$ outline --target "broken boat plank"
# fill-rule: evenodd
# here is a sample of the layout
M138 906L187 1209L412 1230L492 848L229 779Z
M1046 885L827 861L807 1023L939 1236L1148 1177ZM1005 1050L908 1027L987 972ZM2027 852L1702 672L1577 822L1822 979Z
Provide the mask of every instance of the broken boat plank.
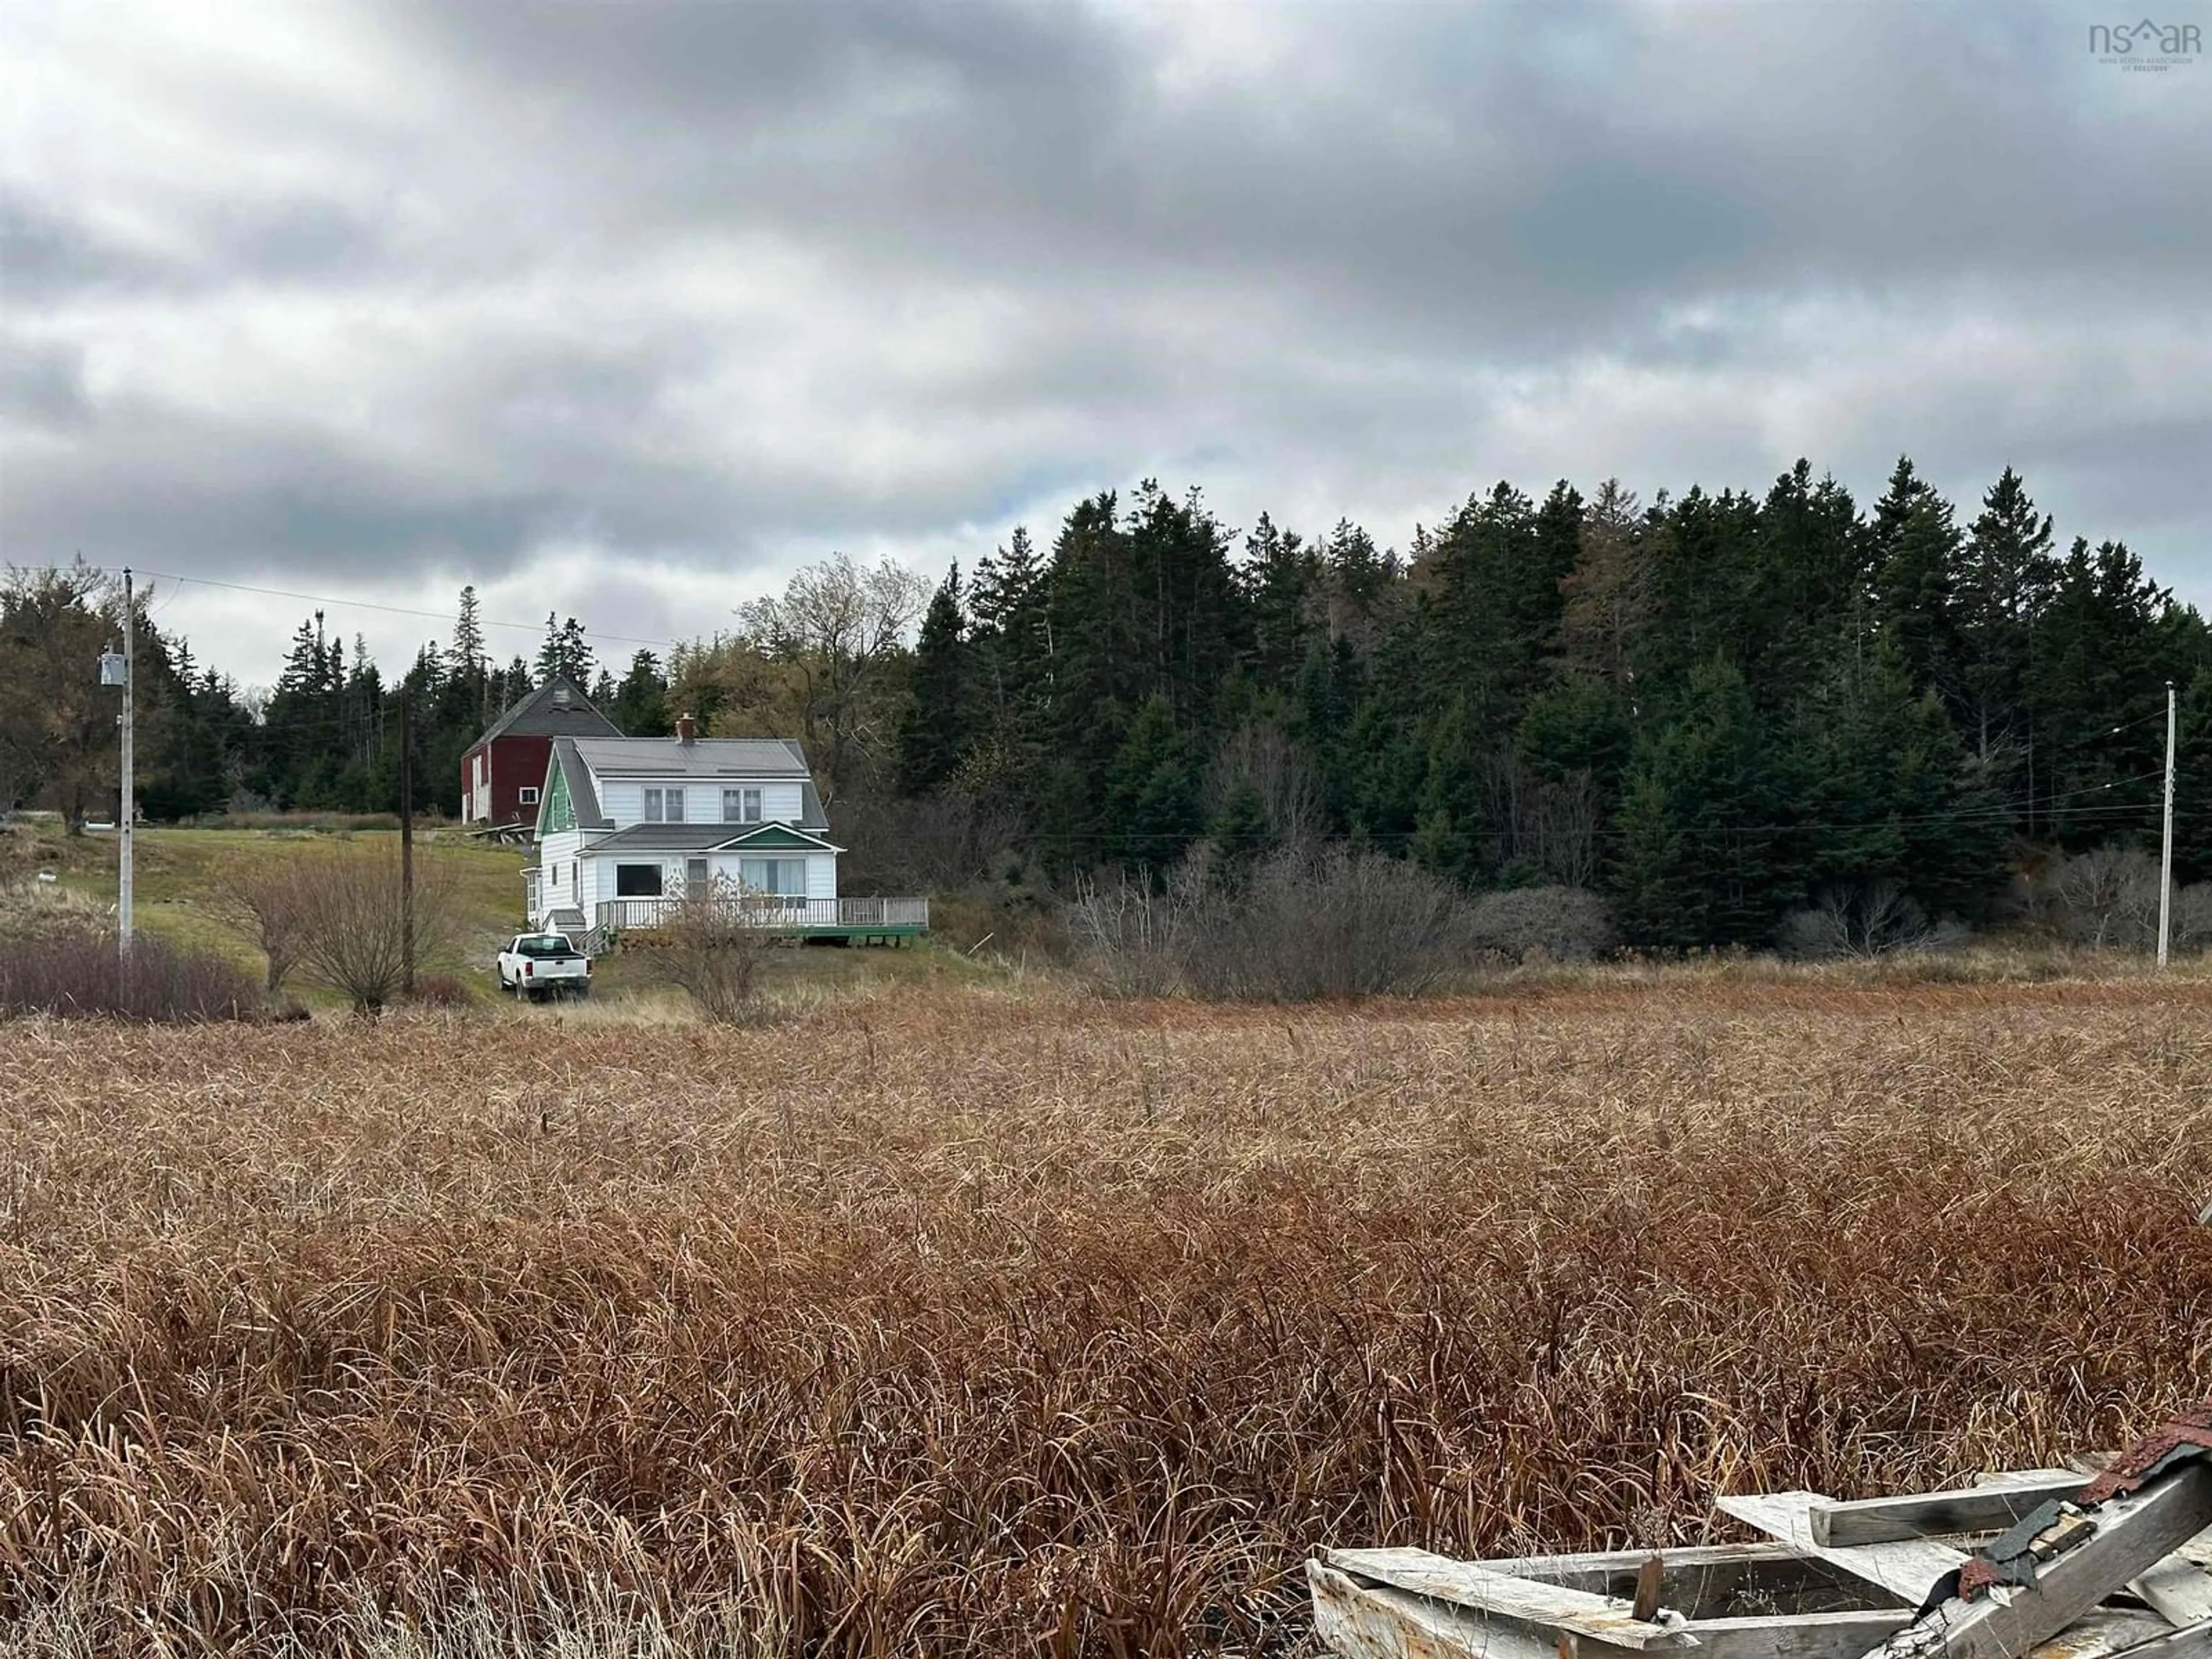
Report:
M1911 1611L1900 1607L1807 1614L1774 1614L1691 1621L1686 1631L1697 1640L1699 1659L1858 1659L1911 1620Z
M1345 1659L1555 1659L1558 1646L1550 1639L1417 1595L1382 1586L1367 1586L1317 1560L1306 1564L1317 1635L1328 1651Z
M1942 1535L2004 1532L2050 1499L2073 1499L2089 1477L2066 1474L2038 1480L2006 1478L2002 1483L1957 1490L1820 1504L1810 1510L1810 1536L1815 1545L1832 1548L1865 1547Z
M2003 1595L1994 1591L1971 1601L1953 1596L1870 1654L1867 1659L2008 1659L2058 1637L2112 1592L2140 1576L2212 1522L2212 1464L2199 1462L2183 1466L2132 1494L2113 1498L2088 1516L2095 1530L2081 1543L2040 1564L2033 1587Z
M2121 1650L2116 1659L2212 1659L2212 1620L2154 1638L2144 1643Z
M1696 1644L1680 1632L1679 1616L1670 1626L1635 1619L1628 1601L1497 1571L1486 1565L1460 1561L1418 1548L1327 1550L1326 1564L1340 1571L1533 1628L1589 1638L1623 1650L1684 1649Z
M1965 1553L1943 1545L1921 1540L1834 1548L1820 1543L1813 1536L1811 1515L1814 1506L1831 1502L1824 1495L1804 1491L1769 1494L1744 1494L1719 1498L1716 1504L1723 1512L1795 1547L1872 1583L1915 1607L1923 1602L1936 1583L1966 1560Z
M2143 1610L2099 1607L2068 1628L2058 1636L2031 1650L2025 1659L2120 1659L2121 1656L2134 1654L2147 1643L2156 1659L2198 1659L2195 1655L2158 1655L2154 1644L2171 1632L2157 1615Z
M1764 1540L1755 1542L1666 1547L1659 1552L1663 1562L1661 1604L1692 1620L1780 1607L1803 1613L1847 1611L1868 1606L1869 1585L1857 1577L1782 1542ZM1648 1549L1485 1559L1476 1564L1491 1571L1625 1599L1632 1597Z
M2128 1586L2133 1593L2175 1626L2186 1626L2212 1620L2212 1572L2179 1553L2160 1560Z
M2092 1477L2081 1472L2069 1468L2047 1467L2031 1469L1986 1471L1976 1474L1973 1484L1977 1487L2032 1485L2048 1480L2063 1480L2070 1478L2084 1481Z

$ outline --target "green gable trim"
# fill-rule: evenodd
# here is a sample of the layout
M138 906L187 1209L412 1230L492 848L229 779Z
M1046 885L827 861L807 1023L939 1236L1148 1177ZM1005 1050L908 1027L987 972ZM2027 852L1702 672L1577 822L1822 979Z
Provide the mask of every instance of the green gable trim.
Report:
M576 828L576 820L566 780L566 770L556 760L550 768L550 784L544 794L539 813L538 833L541 839L547 834Z
M728 849L750 851L758 849L832 851L823 841L779 823L769 823L752 831L733 837L724 844Z

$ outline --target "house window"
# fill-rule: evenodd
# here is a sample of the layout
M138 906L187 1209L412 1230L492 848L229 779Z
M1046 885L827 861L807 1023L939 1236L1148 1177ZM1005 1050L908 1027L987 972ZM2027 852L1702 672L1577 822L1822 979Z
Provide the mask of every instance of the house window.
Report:
M763 820L763 793L760 788L727 788L722 791L722 805L723 821L729 823L757 823Z
M794 902L804 902L806 891L806 861L803 859L744 858L740 860L740 883L751 894L775 896Z
M618 864L615 866L616 894L617 897L663 896L663 866L657 863L648 864Z
M678 787L665 788L647 788L644 792L645 820L648 822L681 823L684 821L684 790Z
M533 805L538 804L539 799L539 789L535 787L521 787L518 792L518 798L520 804L526 805Z

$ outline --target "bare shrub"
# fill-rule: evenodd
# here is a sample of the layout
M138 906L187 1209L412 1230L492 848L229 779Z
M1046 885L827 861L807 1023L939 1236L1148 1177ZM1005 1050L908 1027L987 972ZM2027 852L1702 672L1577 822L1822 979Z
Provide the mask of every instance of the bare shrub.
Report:
M1182 934L1180 953L1183 981L1194 994L1210 1000L1287 1001L1366 995L1421 994L1471 958L1468 904L1450 884L1410 862L1339 847L1312 854L1285 852L1261 863L1243 884L1210 887Z
M2178 887L2173 898L2170 941L2173 949L2201 951L2212 945L2212 882Z
M302 857L295 866L300 885L296 960L302 975L348 998L356 1012L373 1016L397 997L402 988L407 953L407 910L403 900L400 860L396 853L348 853ZM454 871L443 860L418 856L415 861L412 925L414 960L422 968L447 958L453 948L457 923Z
M758 981L764 956L773 935L766 923L772 915L750 903L744 889L726 877L718 878L709 891L684 897L665 908L652 931L635 934L624 943L638 948L647 978L687 993L702 1018L718 1024L742 1024L760 1012Z
M1940 927L1917 902L1894 881L1880 879L1869 882L1834 884L1823 888L1808 905L1785 915L1778 931L1778 944L1784 957L1808 961L1872 957L1905 949L1924 949L1938 944L1956 942L1956 930Z
M476 1006L480 1000L467 981L455 974L441 972L417 975L411 1000L423 1006L449 1009L465 1009Z
M1470 943L1480 951L1494 951L1520 962L1537 953L1561 962L1588 962L1612 950L1618 940L1604 900L1594 892L1571 886L1540 886L1486 893L1472 903L1468 926Z
M2094 948L2147 949L2155 942L2160 896L2159 860L2143 849L2108 846L2057 860L2044 872L2036 890L2037 911L2048 926L2069 942Z
M210 913L225 927L264 953L265 960L264 993L273 1000L282 994L285 980L297 963L303 937L312 915L315 881L295 859L264 857L237 860L224 868L214 886L209 902Z
M1195 919L1198 895L1188 875L1177 875L1164 890L1121 876L1081 882L1066 915L1079 972L1103 995L1135 998L1168 995L1181 985L1181 963Z
M59 1018L110 1016L161 1023L244 1018L260 1000L248 978L219 958L183 951L159 939L137 938L125 957L112 938L82 935L0 944L0 1014L42 1014Z

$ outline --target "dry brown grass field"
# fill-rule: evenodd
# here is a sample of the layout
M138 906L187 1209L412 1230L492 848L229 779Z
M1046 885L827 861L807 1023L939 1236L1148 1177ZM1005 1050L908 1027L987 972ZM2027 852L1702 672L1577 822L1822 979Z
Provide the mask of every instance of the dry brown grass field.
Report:
M2212 983L2130 977L1985 987L1647 974L1473 1000L1302 1012L1085 1002L1060 994L907 987L807 1007L758 1030L477 1015L258 1028L0 1024L0 1649L96 1655L1287 1655L1308 1652L1297 1566L1315 1544L1419 1543L1454 1553L1705 1538L1716 1491L1802 1486L1854 1495L2114 1442L2212 1385Z

